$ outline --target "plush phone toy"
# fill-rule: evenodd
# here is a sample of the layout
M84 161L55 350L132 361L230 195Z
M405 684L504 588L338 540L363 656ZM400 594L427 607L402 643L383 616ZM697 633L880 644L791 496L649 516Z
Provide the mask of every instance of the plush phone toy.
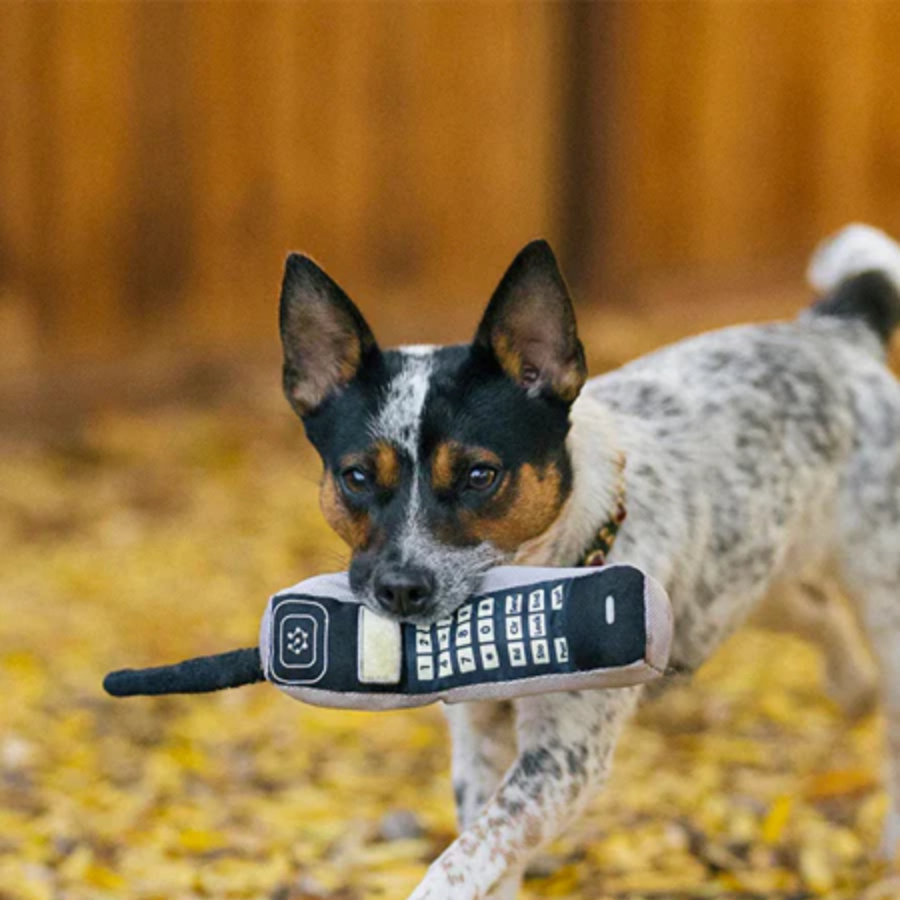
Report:
M488 572L478 591L450 617L428 626L400 623L378 615L354 600L345 572L314 577L271 596L262 620L259 647L185 661L174 666L113 672L103 681L106 691L115 696L205 692L266 680L293 698L319 706L366 710L378 710L422 706L438 701L453 702L508 699L546 692L621 687L646 682L665 674L672 634L672 614L668 597L660 584L632 565L613 565L596 568L499 567Z

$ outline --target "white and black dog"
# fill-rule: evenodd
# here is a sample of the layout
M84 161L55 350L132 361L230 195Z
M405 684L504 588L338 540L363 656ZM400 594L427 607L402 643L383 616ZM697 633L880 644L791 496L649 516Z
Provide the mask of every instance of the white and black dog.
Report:
M766 596L804 596L814 609L823 587L837 584L853 601L881 668L891 768L885 850L894 856L900 836L900 385L885 365L886 346L900 319L900 246L872 227L851 226L817 251L809 271L820 299L794 322L724 329L677 344L588 382L572 304L551 250L543 241L522 250L496 289L471 345L381 350L356 306L325 273L304 256L289 256L280 300L285 392L324 462L322 505L326 518L352 548L351 583L362 603L401 619L425 624L447 616L464 600L486 568L502 563L571 566L581 562L622 498L622 464L627 514L610 557L642 567L668 587L676 615L672 663L687 673L699 666ZM453 768L461 834L433 865L412 900L512 900L530 856L563 828L606 781L615 742L642 695L637 688L531 697L511 704L462 705L448 710L454 739ZM815 631L817 613L784 617Z

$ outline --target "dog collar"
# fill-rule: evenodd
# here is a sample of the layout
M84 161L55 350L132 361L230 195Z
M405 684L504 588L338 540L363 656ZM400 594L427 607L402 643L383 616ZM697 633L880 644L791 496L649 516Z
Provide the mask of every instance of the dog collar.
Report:
M626 461L624 453L619 452L616 461L617 474L615 488L613 512L597 531L592 542L585 551L580 566L585 567L593 567L605 565L621 527L627 516L626 499L625 465Z

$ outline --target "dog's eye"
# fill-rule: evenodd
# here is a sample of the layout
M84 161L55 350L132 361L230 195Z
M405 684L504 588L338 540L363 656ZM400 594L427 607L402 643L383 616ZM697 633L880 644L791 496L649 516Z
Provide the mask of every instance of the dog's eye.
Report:
M498 470L493 467L485 465L476 465L469 470L466 481L466 488L477 491L485 491L494 485L498 475Z
M358 494L368 491L371 485L371 476L369 472L357 466L347 468L342 471L340 476L344 486L352 493Z

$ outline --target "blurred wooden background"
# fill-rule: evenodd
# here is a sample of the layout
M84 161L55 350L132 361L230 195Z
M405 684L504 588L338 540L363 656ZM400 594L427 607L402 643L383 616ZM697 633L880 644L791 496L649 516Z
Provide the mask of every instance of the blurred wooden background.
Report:
M691 327L786 309L802 299L802 262L818 237L850 219L864 219L900 233L900 4L871 2L711 3L646 2L581 4L503 3L5 3L0 6L0 370L5 384L101 367L105 384L138 359L163 369L176 359L276 354L275 304L284 254L292 248L309 251L346 287L387 342L466 338L505 265L524 242L541 233L556 243L584 310L681 322L689 308Z

